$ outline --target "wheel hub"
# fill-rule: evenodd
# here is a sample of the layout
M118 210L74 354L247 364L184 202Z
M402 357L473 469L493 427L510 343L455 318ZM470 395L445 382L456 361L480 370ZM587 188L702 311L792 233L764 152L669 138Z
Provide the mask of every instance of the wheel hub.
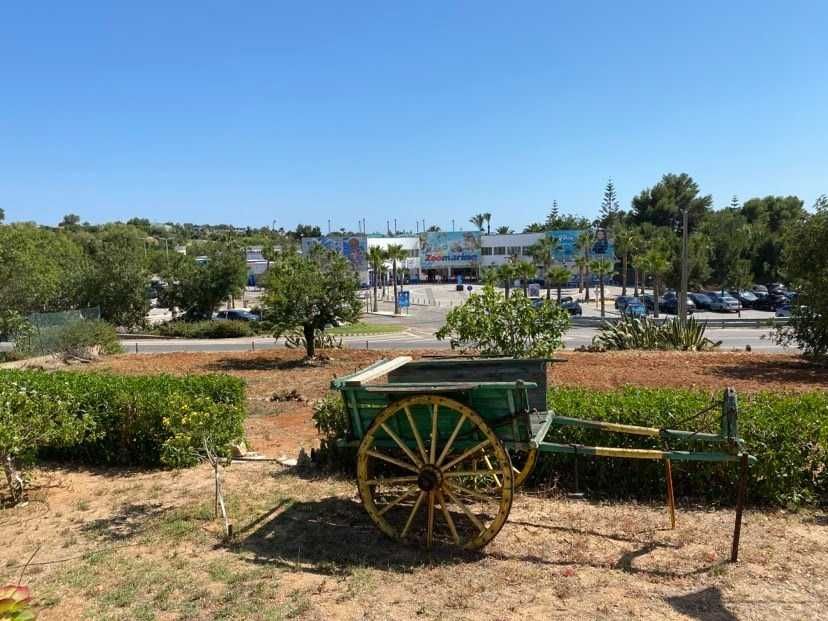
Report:
M417 479L417 483L420 489L425 492L431 492L438 488L442 482L442 473L440 469L430 464L426 464L420 471Z

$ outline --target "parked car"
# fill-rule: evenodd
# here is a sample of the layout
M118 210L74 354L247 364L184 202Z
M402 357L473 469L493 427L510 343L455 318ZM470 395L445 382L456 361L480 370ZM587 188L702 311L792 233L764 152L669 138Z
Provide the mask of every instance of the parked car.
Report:
M783 304L785 305L778 306L775 311L775 317L791 317L791 304Z
M678 314L679 298L673 293L672 295L666 294L662 301L660 303L660 310L669 314ZM694 302L688 295L687 300L687 313L692 314L696 309Z
M214 319L221 320L253 321L259 321L260 317L246 309L228 309L226 310L218 311L215 315Z
M697 310L709 310L712 303L712 301L710 297L704 293L698 292L688 294L691 300L692 300Z
M768 295L761 297L754 303L753 307L755 310L774 311L779 307L789 304L788 298L783 295L776 293L769 293Z
M704 292L711 300L710 310L721 312L737 312L742 309L740 302L735 298L727 294L723 294L716 292Z
M560 303L561 307L568 311L570 315L582 315L582 308L579 302L576 300L574 300L571 296L561 297L561 301Z
M761 297L768 294L768 290L766 286L757 284L753 285L751 290L759 297Z
M619 310L624 316L639 317L647 316L647 309L644 303L636 297L632 296L627 296L625 297L617 298L615 304L615 308Z
M614 306L616 310L623 312L627 305L632 302L641 302L637 297L633 296L620 296L615 299Z
M759 296L751 291L745 290L740 291L729 291L730 295L738 300L741 304L743 308L753 308L754 304L759 300Z

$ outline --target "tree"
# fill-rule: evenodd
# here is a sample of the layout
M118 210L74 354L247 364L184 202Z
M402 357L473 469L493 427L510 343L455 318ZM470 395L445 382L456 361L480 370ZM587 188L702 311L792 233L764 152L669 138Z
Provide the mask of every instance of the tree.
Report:
M555 287L557 291L557 301L560 305L562 295L561 292L561 288L569 282L571 275L569 269L562 265L558 265L551 268L546 274L546 278L547 286L551 285Z
M484 223L485 223L485 218L484 214L477 214L470 218L469 222L473 224L478 230L482 232Z
M614 232L614 236L615 252L621 256L622 270L621 268L622 290L621 296L626 296L627 292L628 266L629 256L637 250L637 245L638 237L634 231L628 227L621 225L616 225Z
M81 220L79 216L75 214L66 214L58 226L62 228L76 228L80 224Z
M739 211L726 209L710 214L705 223L702 231L709 242L710 252L712 256L713 276L723 290L728 286L732 285L732 279L740 261L748 256L751 245L751 228L746 219Z
M395 314L399 316L400 310L399 301L397 291L397 263L404 261L407 255L407 251L400 244L390 244L386 250L386 258L392 262L392 271L393 289Z
M482 214L483 217L486 223L487 229L487 234L491 234L491 231L490 226L492 214L488 212Z
M662 283L663 278L671 270L671 263L668 255L663 251L657 248L654 248L647 252L643 259L643 264L648 273L652 274L655 280L654 293L654 317L659 318L659 297L661 293Z
M786 244L794 242L785 234L787 230L804 220L807 216L803 201L795 196L769 196L762 198L751 198L739 208L739 212L746 220L752 231L751 237L754 242L749 250L749 257L752 262L752 271L756 279L761 282L771 282L783 279L782 269L783 257L787 249Z
M322 237L322 235L320 227L315 225L298 224L295 230L292 234L297 239Z
M553 263L553 258L554 252L559 248L559 242L555 237L544 236L531 247L532 256L537 265L541 267L546 288L546 300L550 299L551 284L549 283L547 274Z
M220 243L213 243L204 248L204 258L197 261L193 257L180 255L174 258L167 270L162 273L168 284L166 289L162 291L160 302L171 309L176 307L183 310L188 320L209 320L224 300L237 295L243 290L247 280L247 265L241 248L234 244ZM271 255L275 261L279 255Z
M1 225L4 221L5 217L5 213L3 208L0 208L0 223Z
M666 227L676 233L682 230L682 210L688 209L688 230L692 232L699 226L704 218L710 211L712 204L711 195L700 196L698 184L688 175L683 173L679 175L665 174L657 184L642 191L632 202L631 221L636 224L649 223L658 227Z
M512 261L508 261L497 268L497 273L500 280L504 282L504 293L506 298L510 298L510 291L512 282L516 277L516 272L515 265Z
M590 279L591 281L590 268L591 252L593 241L592 233L588 230L583 230L578 236L576 240L576 246L581 254L582 261L579 267L583 267L583 279L582 281L585 285L585 301L589 301L590 297Z
M528 288L529 280L535 277L537 269L533 263L526 261L519 261L515 263L515 274L522 281L523 292L525 296L528 296Z
M500 296L493 287L486 285L481 293L472 294L464 304L449 311L445 325L435 334L439 340L449 339L452 349L472 349L485 356L538 357L548 357L562 345L562 336L569 325L569 314L558 305L549 303L536 305L526 296L516 295L509 297Z
M783 268L798 292L796 303L791 306L791 315L789 324L780 328L777 333L777 340L784 345L795 341L807 357L823 359L828 358L828 288L826 284L828 265L828 199L822 195L814 205L815 213L809 217L794 223L786 233L786 241Z
M604 191L600 212L599 222L601 226L607 228L619 223L622 215L617 197L617 193L611 177L608 181Z
M265 318L273 323L277 337L290 330L301 328L305 341L307 358L315 357L315 338L317 332L323 332L328 325L340 321L352 322L359 318L361 302L358 296L359 286L358 278L349 260L340 254L329 251L317 245L306 256L291 252L280 255L274 262L265 278L266 291L264 298Z
M441 230L441 228L437 225L432 225L430 226L429 226L426 232L440 232Z
M373 287L373 312L378 312L377 291L378 281L380 273L383 268L386 257L385 251L381 247L375 246L368 249L368 262L371 267L373 275L372 283Z
M541 223L530 223L523 229L523 233L536 233L545 232L547 229L545 225Z
M601 318L605 316L605 280L606 276L611 275L613 271L613 262L605 257L601 257L590 262L590 270L599 277Z
M79 296L81 305L88 307L99 306L102 319L119 326L133 327L142 323L149 309L149 300L146 294L149 278L145 263L144 233L133 227L121 224L106 226L98 235L85 237L83 241L87 258L87 267L83 274Z
M513 232L510 228L509 226L501 226L496 228L496 234L501 235L505 235L512 234Z

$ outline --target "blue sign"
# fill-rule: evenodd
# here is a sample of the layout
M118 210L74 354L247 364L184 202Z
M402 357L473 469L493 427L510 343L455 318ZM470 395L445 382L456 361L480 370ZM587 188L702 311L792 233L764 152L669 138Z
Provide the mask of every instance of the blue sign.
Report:
M410 307L410 291L398 291L398 303L401 308L406 308Z

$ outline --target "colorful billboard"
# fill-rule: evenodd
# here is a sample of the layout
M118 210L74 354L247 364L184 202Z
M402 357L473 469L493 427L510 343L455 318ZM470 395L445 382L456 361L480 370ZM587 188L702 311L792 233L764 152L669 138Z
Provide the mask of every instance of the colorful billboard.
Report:
M585 231L579 230L557 230L548 232L547 236L554 238L558 241L558 247L553 253L554 260L563 264L573 272L578 272L575 263L577 258L583 255L583 249L578 248L578 237ZM615 258L614 243L605 229L598 229L594 234L589 253L591 259L596 259L604 257L614 262Z
M420 236L420 263L421 269L430 269L449 268L474 267L478 265L480 258L481 236L480 232L474 231L458 232L429 232Z
M357 271L363 271L367 269L367 237L364 235L351 235L349 236L326 236L318 238L304 238L302 241L303 252L308 252L314 245L320 245L329 250L343 255L351 262Z

